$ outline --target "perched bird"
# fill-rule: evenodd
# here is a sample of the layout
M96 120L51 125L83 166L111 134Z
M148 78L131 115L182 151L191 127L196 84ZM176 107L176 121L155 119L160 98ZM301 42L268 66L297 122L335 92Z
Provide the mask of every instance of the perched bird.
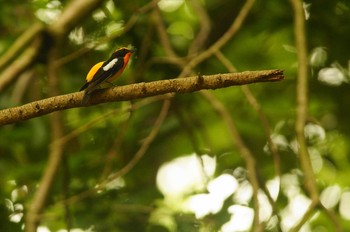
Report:
M105 82L110 83L120 76L125 68L129 60L131 55L134 51L130 49L126 48L121 48L113 52L113 53L108 60L98 63L93 66L88 73L86 77L86 83L81 87L80 91L86 90L82 102L84 105L88 102L90 95L95 89L99 87L99 85Z

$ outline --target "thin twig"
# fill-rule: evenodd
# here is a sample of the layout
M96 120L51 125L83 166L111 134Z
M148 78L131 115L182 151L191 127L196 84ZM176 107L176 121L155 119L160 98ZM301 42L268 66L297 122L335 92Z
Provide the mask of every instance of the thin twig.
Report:
M305 25L305 15L302 0L290 0L294 11L294 30L298 62L298 71L296 91L297 97L297 109L295 131L296 129L296 136L299 147L299 159L304 175L305 187L311 197L312 203L307 213L306 212L301 221L295 226L293 231L298 231L301 226L306 222L309 217L308 212L314 210L313 206L322 205L319 198L319 192L317 187L316 178L314 174L312 166L304 132L304 129L308 115L308 58ZM336 231L342 231L338 218L334 216L334 214L325 207L321 206L322 210L326 212L326 214L335 226Z
M280 155L275 144L272 140L271 135L272 134L270 126L268 119L266 115L263 111L260 105L248 86L241 86L241 89L245 96L248 102L256 112L259 117L265 133L273 158L275 170L275 175L279 177L279 182L281 179L281 162ZM217 51L215 54L222 64L226 67L229 72L235 72L237 71L231 62L224 55L221 51ZM270 193L267 188L264 182L261 187L268 199L272 207L273 211L277 217L280 223L280 217L277 208L276 203L278 198L275 200L272 198Z
M63 199L68 199L70 195L69 187L70 185L70 176L69 161L69 157L63 155L62 158L61 162L62 170L61 168L62 176L62 183L61 187L62 189L62 193ZM62 205L63 205L64 211L64 217L66 225L66 228L67 232L71 232L70 231L73 225L72 224L72 217L71 212L70 205L65 203L65 200Z
M34 24L29 28L20 36L18 38L6 52L6 53L1 56L0 59L0 71L4 67L10 62L22 51L25 46L31 42L38 33L44 29L44 27L43 23L39 22L38 22Z
M141 159L142 158L157 135L159 131L161 126L165 119L168 113L171 102L171 96L168 98L164 99L162 108L158 117L155 122L153 127L151 131L145 139L143 139L143 143L132 159L121 169L117 172L111 175L107 179L96 185L95 189L90 189L79 194L71 197L65 200L65 204L70 204L77 201L87 197L95 194L99 191L104 190L107 184L114 180L123 176L130 172Z
M280 155L276 146L272 139L271 135L272 135L270 124L266 115L262 110L260 105L248 86L241 86L241 89L249 103L251 105L258 115L263 127L268 143L271 153L273 157L276 176L277 176L281 179L281 160ZM227 59L221 51L217 51L215 54L220 61L222 62L229 72L237 72L236 68L232 65L231 61Z
M176 101L174 101L174 106L172 107L172 111L175 113L176 117L179 122L178 123L183 129L187 135L188 140L192 147L195 154L199 155L203 152L200 151L199 144L198 140L195 133L197 131L196 128L195 129L198 120L194 122L195 121L189 121L187 117L185 117L185 112L188 112L187 107L183 107L179 106L178 108L178 105ZM181 109L183 108L184 110Z
M297 99L296 108L297 108L295 128L296 132L296 137L298 144L298 156L304 176L304 185L308 193L311 198L312 202L308 209L299 222L295 225L291 231L298 231L308 219L319 203L319 195L316 183L315 175L314 175L304 133L304 129L307 117L308 111L308 63L305 30L305 18L304 11L301 0L290 0L292 6L294 10L294 29L295 41L297 50L298 68L296 91Z
M236 127L232 117L229 113L226 108L221 101L220 101L212 94L207 91L202 91L201 93L204 98L211 104L220 116L224 121L227 127L232 139L232 143L235 144L236 148L238 149L239 153L245 161L248 172L248 177L253 189L254 214L254 223L255 231L261 231L261 228L259 220L259 208L258 193L259 187L258 176L256 170L256 163L255 159L253 155L242 139Z
M306 43L305 32L305 21L304 10L302 5L302 1L298 0L291 0L292 5L294 9L294 30L296 43L298 63L298 71L296 91L297 93L297 101L296 128L296 134L299 147L299 157L300 161L305 177L305 186L309 193L312 200L318 201L319 196L315 178L313 171L309 154L307 146L304 132L304 128L306 123L308 112L308 59Z
M288 231L290 232L299 232L301 228L313 214L318 204L318 202L314 201L312 201L308 208L301 219L300 220L295 226Z
M33 70L29 70L21 74L20 78L18 80L15 84L13 90L11 94L11 102L16 105L20 104L27 89L33 82L32 82L35 77L35 71Z
M335 231L337 232L341 232L343 231L342 226L336 213L331 209L326 208L320 201L320 206L323 211L324 211L327 216L331 221L334 225L335 227Z
M4 91L8 86L16 80L23 72L31 67L34 63L39 54L40 48L41 48L42 38L38 38L37 40L33 41L30 47L26 49L23 53L18 55L18 58L3 71L0 76L0 92Z
M194 11L199 19L200 25L200 29L193 41L189 47L188 51L188 55L194 54L198 52L199 50L203 48L204 44L208 37L210 33L211 28L211 24L210 19L207 12L200 1L198 0L192 0L188 2L192 5Z
M56 143L63 145L67 143L77 137L91 128L98 123L106 120L111 117L112 117L118 114L125 114L131 111L133 111L157 101L163 100L168 97L164 96L158 96L150 98L144 99L140 101L135 103L129 107L121 109L117 109L113 110L94 118L90 121L72 131L59 139L54 141Z
M165 26L162 20L161 19L161 13L159 8L157 7L155 7L152 13L154 20L153 20L155 24L159 37L160 41L165 52L168 57L175 57L177 56L173 49L171 45L170 40L166 31Z
M240 28L254 4L255 0L247 0L246 2L241 9L238 15L235 19L231 26L220 39L219 39L205 51L192 59L186 66L183 70L182 73L186 74L190 72L194 67L210 57L211 56L228 42L236 33Z
M120 114L120 116L125 116L122 118L126 118L123 121L119 122L118 127L117 134L115 137L113 142L108 151L105 155L104 163L104 167L100 178L101 182L106 179L111 172L113 168L113 164L114 164L113 160L117 158L119 149L123 143L124 142L123 137L124 139L125 135L129 128L130 122L131 116L132 118L132 113L131 109L132 107L131 102L127 107L123 107L127 109L125 110L121 109L122 112L128 112L128 114L126 115Z
M121 34L118 30L117 32L111 34L96 41L92 44L88 44L88 46L83 47L57 60L57 65L61 66L86 54L90 51L97 47L110 41L112 41L121 36ZM145 14L146 13L151 9L156 6L156 5L159 0L157 0L148 3L133 14L125 25L124 27L123 34L124 34L132 28L141 14Z
M110 177L103 182L102 182L101 186L103 187L108 183L113 180L125 175L126 174L132 169L134 168L134 167L140 160L142 158L157 135L160 129L160 128L166 117L171 104L171 100L169 99L165 99L167 100L164 100L162 108L158 117L151 131L148 136L144 139L142 145L134 156L129 162L129 163L117 172L109 176Z
M248 170L249 175L249 179L253 187L253 191L254 211L255 211L253 225L254 231L259 232L264 230L264 223L260 223L259 216L259 207L258 196L259 184L256 172L255 159L248 148L245 145L234 125L233 121L231 117L224 106L214 95L207 92L202 92L202 94L213 106L218 112L226 123L229 129L232 138L234 143L237 147L241 155L244 159ZM192 71L194 67L216 53L222 47L233 37L240 28L251 9L255 1L256 0L247 0L241 9L238 15L232 23L230 28L226 31L224 35L205 51L192 59L190 61L183 69L180 76L186 75Z

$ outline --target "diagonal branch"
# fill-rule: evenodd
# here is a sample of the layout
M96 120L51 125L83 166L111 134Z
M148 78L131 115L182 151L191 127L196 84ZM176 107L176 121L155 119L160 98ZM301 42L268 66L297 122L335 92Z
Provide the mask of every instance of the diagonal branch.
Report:
M19 36L13 44L0 58L0 70L7 66L10 62L14 60L17 56L37 35L39 33L44 29L44 25L38 22L34 24L28 29L20 36Z
M157 136L161 126L166 118L167 115L171 104L171 102L169 99L165 99L163 103L163 106L157 119L153 127L153 128L149 134L143 141L142 145L132 159L121 169L117 172L111 175L104 182L103 181L99 187L100 188L104 188L109 182L125 175L133 169L134 167L141 159L147 151L149 147Z
M305 25L305 15L303 5L303 1L299 0L290 0L292 6L294 11L294 27L295 41L297 50L298 66L298 71L296 91L297 96L296 119L296 123L295 127L296 133L296 137L299 147L299 160L304 176L304 185L313 203L309 207L308 211L304 214L302 218L290 231L298 231L310 217L318 205L324 211L334 225L335 231L342 231L341 225L338 219L331 210L326 208L320 201L320 197L315 174L314 175L312 164L304 131L304 128L307 121L309 104L308 103L308 64L307 41Z
M305 25L304 12L301 0L291 0L292 5L294 9L294 30L298 59L298 71L296 91L297 97L296 128L296 137L298 142L299 148L299 157L302 169L304 173L305 177L305 186L308 191L310 196L313 201L318 201L319 196L316 182L312 167L304 133L304 126L305 126L308 114L308 60L306 40L305 29Z
M253 155L249 149L246 145L238 131L235 123L232 117L228 112L223 103L212 95L204 91L202 95L213 107L221 117L225 123L229 132L231 136L232 141L238 149L240 154L245 161L248 172L248 178L252 186L253 191L254 211L255 212L254 219L254 226L256 227L254 231L261 231L262 226L260 225L259 214L259 204L258 197L259 185L257 177L256 161Z
M202 62L207 59L226 44L236 33L240 28L254 4L255 0L247 0L240 11L236 18L230 27L220 39L219 39L205 51L191 60L186 66L183 70L182 73L187 73L193 68Z
M208 38L209 35L211 30L211 20L206 10L202 4L201 1L197 0L192 0L188 2L190 3L192 7L194 12L198 15L199 22L200 24L200 28L196 36L189 47L188 52L189 55L198 53L203 47L203 46Z
M13 82L26 70L30 68L35 62L39 55L43 41L43 39L41 38L37 38L36 40L32 42L31 46L24 50L22 54L18 54L18 58L8 65L0 75L0 92L2 92Z
M262 71L249 71L238 73L229 73L203 76L201 75L184 78L180 78L143 83L140 83L116 87L107 89L96 90L93 95L88 105L94 105L102 103L110 102L131 100L169 93L189 93L205 89L214 89L223 88L236 85L241 85L262 82L272 82L281 80L284 78L282 70L264 70ZM83 97L83 92L78 92L74 93L68 94L49 98L33 102L17 107L6 109L0 111L0 125L15 123L24 120L44 115L56 111L83 106L81 102Z

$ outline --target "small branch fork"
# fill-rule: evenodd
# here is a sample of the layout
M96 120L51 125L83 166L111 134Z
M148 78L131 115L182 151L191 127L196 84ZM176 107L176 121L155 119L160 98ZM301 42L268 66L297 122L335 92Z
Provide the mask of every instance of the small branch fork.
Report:
M238 85L242 85L260 82L270 82L279 81L284 78L282 70L265 70L261 71L249 71L238 73L232 73L209 75L202 75L150 82L146 83L140 83L122 86L118 86L113 88L96 90L91 98L91 100L86 106L91 105L95 105L108 102L124 101L148 97L171 93L189 93L205 89L215 89ZM33 102L17 107L6 109L0 111L0 125L4 125L14 123L48 114L52 112L83 106L81 102L83 97L83 91L69 94L57 96Z

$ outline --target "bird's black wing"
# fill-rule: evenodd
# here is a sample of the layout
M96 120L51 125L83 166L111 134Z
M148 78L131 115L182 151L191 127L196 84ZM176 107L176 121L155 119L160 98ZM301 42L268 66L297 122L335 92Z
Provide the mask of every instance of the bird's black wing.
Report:
M86 83L82 88L81 90L85 90L87 94L91 93L96 87L104 81L118 72L123 66L124 62L123 57L118 57L120 58L111 58L104 62L103 64L98 70L93 77L91 81Z

